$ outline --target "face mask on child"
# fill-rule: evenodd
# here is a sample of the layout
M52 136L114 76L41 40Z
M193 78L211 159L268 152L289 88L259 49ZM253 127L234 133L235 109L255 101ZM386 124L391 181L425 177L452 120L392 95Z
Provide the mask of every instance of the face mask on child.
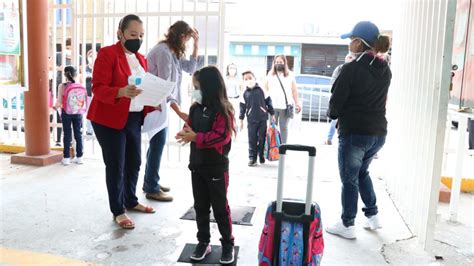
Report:
M197 103L202 104L202 95L201 90L195 89L192 94L192 97Z
M229 68L228 72L230 77L231 75L232 77L236 75L236 71L237 72L235 68Z
M252 80L245 80L244 82L244 86L245 84L246 88L252 88L254 87L256 83L255 80L251 79Z

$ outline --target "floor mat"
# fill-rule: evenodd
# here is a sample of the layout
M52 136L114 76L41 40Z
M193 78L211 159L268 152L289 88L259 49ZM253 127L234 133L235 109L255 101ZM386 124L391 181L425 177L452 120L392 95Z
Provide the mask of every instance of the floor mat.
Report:
M217 265L223 265L219 263L219 261L221 254L221 246L219 245L211 245L211 248L212 252L206 256L204 260L197 262L190 259L190 257L195 248L196 244L191 244L187 243L184 248L177 262L180 262L196 264ZM228 265L237 265L237 262L239 250L239 246L235 246L234 249L234 257L235 259L233 263Z
M247 206L232 206L234 207L230 207L231 211L231 216L233 225L234 224L241 225L252 226L252 220L255 209L255 207ZM196 216L195 211L193 207L191 207L181 218L181 219L190 220L195 220ZM212 208L211 207L210 221L215 223L215 219L213 215Z

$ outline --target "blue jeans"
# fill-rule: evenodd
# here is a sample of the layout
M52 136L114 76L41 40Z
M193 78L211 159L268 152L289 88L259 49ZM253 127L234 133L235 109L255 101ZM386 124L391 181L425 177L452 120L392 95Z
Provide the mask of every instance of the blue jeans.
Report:
M63 109L61 113L61 117L64 135L63 142L63 158L70 158L70 147L72 139L72 133L74 130L74 136L76 143L76 157L83 157L82 129L82 114L67 114Z
M143 119L143 112L129 112L127 122L124 128L119 130L105 126L92 122L93 129L102 150L102 154L105 165L106 177L106 184L108 193L110 210L115 217L124 213L126 208L134 208L138 203L138 199L136 195L136 188L141 162L141 126Z
M159 183L160 179L159 173L161 160L164 147L166 143L167 133L167 128L165 128L160 131L154 135L150 141L149 146L147 153L147 160L146 164L144 180L143 191L147 193L155 193L160 192L160 187Z
M339 169L342 185L341 201L342 203L342 213L341 217L345 226L350 226L354 225L354 221L357 213L357 207L359 192L365 206L362 210L367 218L378 213L376 202L376 197L368 170L369 166L375 155L384 145L386 136L345 134L340 134L339 139L338 157Z
M327 138L328 141L332 141L333 138L335 134L336 130L337 121L339 120L335 119L332 119L330 123L330 125Z

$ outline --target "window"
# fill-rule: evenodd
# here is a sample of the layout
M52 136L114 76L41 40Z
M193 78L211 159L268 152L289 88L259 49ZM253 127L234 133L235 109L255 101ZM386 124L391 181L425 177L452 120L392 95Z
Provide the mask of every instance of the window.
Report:
M56 26L62 26L63 22L63 9L61 8L57 9L56 10ZM71 25L72 21L72 9L70 8L65 8L66 12L66 25L69 26ZM63 4L67 4L68 5L72 3L72 0L55 0L55 4L59 5Z
M314 44L303 44L302 47L301 74L312 74L328 76L330 77L337 66L343 63L348 50L347 45L342 45L334 44L330 45Z

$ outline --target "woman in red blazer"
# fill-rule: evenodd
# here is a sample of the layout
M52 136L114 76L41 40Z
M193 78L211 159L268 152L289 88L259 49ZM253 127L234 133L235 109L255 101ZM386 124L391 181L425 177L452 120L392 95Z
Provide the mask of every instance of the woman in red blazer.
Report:
M136 187L141 161L141 127L144 115L143 106L133 99L141 92L135 85L128 85L128 76L143 76L147 70L147 64L144 56L138 53L144 33L142 22L137 15L127 15L121 20L117 34L119 40L116 44L102 48L99 52L95 62L92 80L94 96L89 109L87 118L92 121L92 125L102 150L103 158L106 168L106 181L110 207L116 223L123 228L130 229L134 228L134 222L125 214L126 209L150 213L154 212L154 208L139 203L136 194Z

